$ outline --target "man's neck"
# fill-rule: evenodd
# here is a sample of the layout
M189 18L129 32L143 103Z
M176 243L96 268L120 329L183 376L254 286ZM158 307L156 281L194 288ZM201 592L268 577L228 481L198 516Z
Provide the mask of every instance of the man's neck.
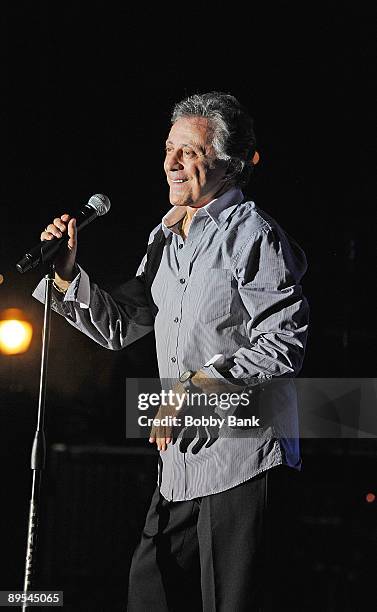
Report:
M187 206L186 209L186 214L188 218L186 221L186 224L190 224L195 213L201 208L202 208L214 200L217 199L223 195L228 191L234 187L234 185L229 185L227 184L222 187L213 196L208 199L208 201L199 206L195 207Z

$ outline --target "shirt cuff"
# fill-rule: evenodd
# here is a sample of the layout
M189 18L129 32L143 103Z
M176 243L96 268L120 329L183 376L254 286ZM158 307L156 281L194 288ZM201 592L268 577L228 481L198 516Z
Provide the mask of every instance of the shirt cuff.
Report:
M229 362L233 363L233 360L228 360L222 355L216 355L206 363L201 369L208 377L221 380L221 382L224 386L223 394L232 396L232 405L225 408L222 407L221 401L213 407L215 413L222 417L231 415L236 409L241 401L240 397L237 398L238 394L242 392L245 387L244 381L239 379L238 380L228 375ZM226 391L226 386L228 385L229 391Z
M65 294L62 293L53 288L52 290L55 303L72 302L72 301L78 303L81 308L89 308L90 304L90 281L88 275L77 263L78 274L75 276ZM39 283L32 294L34 298L43 303L45 300L45 279L41 279Z
M206 373L209 377L221 379L224 383L228 382L236 385L245 384L245 381L238 378L232 376L231 369L234 365L233 359L226 359L223 354L216 354L202 367L202 371Z
M228 382L236 385L248 387L257 386L270 381L274 376L262 372L257 375L243 376L240 375L240 369L232 357L228 359L222 354L216 354L202 367L202 371L206 373L210 377L222 379L224 382Z
M90 306L90 281L88 275L77 263L78 273L72 281L64 296L64 300L62 301L69 302L73 301L78 303L81 308L88 309Z

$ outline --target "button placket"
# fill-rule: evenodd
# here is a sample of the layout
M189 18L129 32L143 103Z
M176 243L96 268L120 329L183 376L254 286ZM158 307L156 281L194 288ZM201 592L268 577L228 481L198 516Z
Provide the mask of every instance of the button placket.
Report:
M184 285L186 284L189 278L189 273L193 257L198 244L200 240L200 236L202 232L202 228L200 222L199 224L197 219L194 224L195 217L190 228L190 238L186 238L185 248L181 251L180 258L180 267L179 271L181 284Z
M177 295L179 302L178 307L182 313L182 304L185 292L187 289L189 279L189 275L192 264L193 257L201 238L205 224L198 219L196 223L190 228L190 240L186 239L185 244L175 241L175 250L177 267L176 271L177 277L176 285L177 289ZM179 337L181 326L181 316L173 317L173 322L177 324L171 328L171 343L168 355L171 368L172 376L175 376L175 370L180 368L178 349L179 345Z

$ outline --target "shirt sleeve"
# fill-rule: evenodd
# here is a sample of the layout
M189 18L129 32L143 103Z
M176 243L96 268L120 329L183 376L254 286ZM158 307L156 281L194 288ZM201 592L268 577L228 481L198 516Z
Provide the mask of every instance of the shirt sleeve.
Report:
M113 350L118 350L123 348L152 331L154 323L146 293L144 275L146 259L145 255L138 269L136 276L118 287L116 291L109 293L99 288L95 283L91 282L88 275L81 267L77 265L78 273L64 295L53 289L52 302L52 310L65 317L71 325L104 347ZM43 278L33 293L33 297L44 303L44 282Z
M300 281L307 268L305 254L293 239L274 228L266 228L252 235L239 258L235 272L238 284L238 291L246 311L245 330L249 341L246 347L242 347L230 356L224 356L219 366L212 364L204 368L209 376L241 379L247 384L259 383L275 376L294 376L298 374L302 366L307 336L309 316L308 303L302 292Z

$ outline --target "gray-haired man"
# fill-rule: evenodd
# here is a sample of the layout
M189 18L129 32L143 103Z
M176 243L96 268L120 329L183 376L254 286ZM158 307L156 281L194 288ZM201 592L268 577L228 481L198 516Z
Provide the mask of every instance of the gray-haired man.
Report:
M295 376L301 368L307 335L308 308L299 283L307 267L303 252L272 218L244 198L241 188L246 184L258 157L251 117L232 95L213 92L189 97L176 105L167 141L164 167L169 186L172 208L150 235L149 244L153 243L158 232L164 237L163 249L150 288L148 284L148 259L145 255L134 279L125 284L116 298L99 289L75 263L76 243L75 223L67 214L55 219L40 236L44 241L69 231L69 247L56 263L54 308L73 325L107 348L119 350L155 328L160 379L178 381L174 389L185 392L188 383L205 392L240 389L239 384L263 383L277 377ZM149 439L160 449L159 480L147 517L140 544L134 554L130 574L128 612L180 610L229 611L257 610L262 600L262 586L278 567L277 555L272 562L266 558L267 516L271 530L283 519L283 497L275 500L276 480L287 479L301 464L297 437L278 435L269 427L260 435L232 435L232 428L223 427L216 437L183 446L184 430L177 442L170 427L154 426ZM157 416L167 415L171 407L161 407ZM280 507L271 524L272 506ZM273 555L285 554L280 545ZM34 294L41 299L41 287ZM157 311L151 308L151 296Z

